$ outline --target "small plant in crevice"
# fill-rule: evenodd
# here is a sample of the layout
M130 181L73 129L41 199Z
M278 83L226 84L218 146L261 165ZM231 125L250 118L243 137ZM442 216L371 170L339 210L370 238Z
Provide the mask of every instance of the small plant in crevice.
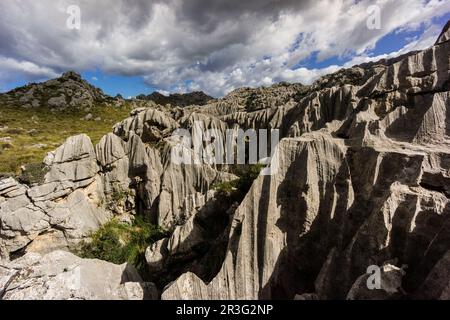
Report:
M117 214L120 214L124 212L128 212L132 210L133 204L128 201L130 197L134 197L133 190L128 188L128 190L116 185L114 186L112 191L101 204L107 209Z
M215 184L211 187L217 191L217 197L231 202L230 204L234 202L240 203L244 198L250 189L254 181L259 175L264 166L263 164L256 164L252 165L247 165L237 168L232 172L237 175L238 179Z
M245 102L245 109L248 111L252 111L256 110L258 105L257 106L258 96L255 92L252 92L247 98Z
M111 201L116 203L118 202L125 201L128 195L128 192L122 189L116 189L112 192L111 197Z
M145 258L145 251L148 246L167 236L167 232L161 228L150 223L144 217L136 216L132 225L126 224L115 219L107 223L91 235L91 241L82 243L75 252L78 255L83 258L98 259L108 261L117 264L129 263L135 267L144 279L148 278L147 265Z
M49 168L43 163L32 163L27 165L26 166L25 164L24 169L19 177L17 178L19 182L29 185L37 184L45 182L44 181L45 175L49 172Z

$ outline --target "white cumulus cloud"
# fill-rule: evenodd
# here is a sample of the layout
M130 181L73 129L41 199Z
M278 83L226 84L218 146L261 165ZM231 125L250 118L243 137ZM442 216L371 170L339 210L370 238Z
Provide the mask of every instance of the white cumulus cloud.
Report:
M317 1L281 0L166 0L129 0L96 0L9 0L0 2L0 85L21 77L30 80L52 77L69 69L78 71L99 69L110 74L142 76L147 83L162 92L179 92L202 90L214 96L220 96L238 87L268 85L281 81L310 83L318 77L341 67L336 65L321 69L295 68L298 62L315 54L319 60L338 56L355 63L372 59L369 52L383 36L397 30L412 30L425 26L425 32L420 38L412 39L403 51L430 46L440 31L430 23L431 18L450 12L450 2L446 0L321 0ZM377 4L381 13L381 29L368 30L366 22L368 18L367 7ZM69 5L79 5L81 14L80 30L68 28L66 23L69 16L66 11Z

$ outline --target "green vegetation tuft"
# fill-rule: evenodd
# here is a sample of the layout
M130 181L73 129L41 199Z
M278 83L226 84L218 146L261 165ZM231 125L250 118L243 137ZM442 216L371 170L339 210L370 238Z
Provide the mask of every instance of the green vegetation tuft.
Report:
M77 108L68 108L64 110L52 111L48 107L30 108L23 108L19 106L0 106L0 172L6 172L19 173L22 165L41 162L47 153L55 149L63 143L68 137L83 133L91 137L93 144L98 143L102 136L111 131L113 125L129 116L132 107L127 103L122 106L116 107L104 105L98 105L86 110L81 110ZM92 119L102 118L98 121L83 119L88 113L92 114Z
M212 186L213 189L217 190L217 196L227 201L240 203L244 198L250 189L252 185L254 180L258 177L261 171L265 166L262 164L256 164L252 165L247 165L237 168L233 173L237 175L238 179L230 181L219 183Z
M257 110L259 106L258 105L258 96L256 92L252 92L247 98L245 102L245 107L247 111L253 111Z
M128 192L124 190L120 189L115 189L111 195L111 202L116 203L123 201L127 198L128 194Z
M157 241L167 236L165 231L161 228L150 223L141 217L137 216L133 224L129 225L113 219L91 235L91 241L83 243L75 253L83 258L99 259L111 262L117 264L129 263L137 269L144 278L147 274L147 266L145 258L145 251L148 246Z
M25 184L30 185L37 184L45 182L44 181L45 176L48 171L48 168L41 162L37 163L33 163L26 165L25 166L25 171L23 171L21 175L18 177L18 181Z

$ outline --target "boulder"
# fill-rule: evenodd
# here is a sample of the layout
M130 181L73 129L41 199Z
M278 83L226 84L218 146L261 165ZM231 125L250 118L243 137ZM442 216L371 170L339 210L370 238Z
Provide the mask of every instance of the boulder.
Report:
M406 273L403 269L390 264L386 264L380 268L380 288L369 288L367 282L370 275L366 274L359 277L352 286L347 296L347 300L382 300L399 299L404 296L404 292L402 288L402 280Z
M152 283L145 283L134 268L128 264L118 265L99 260L83 259L64 251L54 251L45 255L29 253L19 259L0 267L0 298L6 300L133 300L156 299L158 295L156 288Z

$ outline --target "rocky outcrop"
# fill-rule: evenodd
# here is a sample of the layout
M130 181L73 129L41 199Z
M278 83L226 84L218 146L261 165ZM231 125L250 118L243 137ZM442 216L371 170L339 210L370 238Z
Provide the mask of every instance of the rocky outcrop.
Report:
M54 251L45 255L30 253L10 263L0 265L0 299L11 300L132 300L155 299L159 296L153 284L143 282L136 270L128 264L116 265L98 260L81 259L70 253L62 251Z
M445 267L445 255L450 246L448 231L450 210L448 187L450 150L449 121L449 45L444 32L435 46L421 52L412 53L396 59L354 68L355 72L340 72L340 76L354 78L341 85L339 76L323 78L301 94L296 106L286 106L279 127L286 138L281 141L276 152L280 170L274 175L258 177L250 191L234 213L228 237L227 250L220 270L211 281L205 281L194 273L188 271L166 287L162 299L292 299L296 296L313 295L321 299L386 299L410 297L445 298L447 273L438 271ZM363 287L367 268L372 265L384 266L382 277L383 289L372 291ZM245 127L269 127L270 117L263 116L264 122L250 121ZM243 113L239 116L226 116L227 120L242 123L253 115ZM397 265L389 265L389 261L397 261ZM435 280L440 275L443 281Z
M450 40L450 20L445 26L442 32L438 38L436 42L436 45L441 44L445 42Z
M433 268L416 294L415 298L419 299L448 300L450 299L450 251L447 251L445 255L439 260Z
M200 164L192 168L172 163L170 157L173 147L178 145L172 141L172 134L181 124L163 109L148 108L134 110L129 118L116 125L113 133L105 135L95 148L87 135L73 136L44 159L46 173L41 184L26 185L9 178L0 181L0 242L3 259L15 258L27 252L47 253L56 249L67 249L75 246L114 216L129 222L131 216L137 213L145 215L164 228L174 230L195 215L212 196L208 191L213 184L234 179L234 175L221 171L207 164ZM185 236L187 231L183 228Z
M207 199L205 197L207 192L213 184L233 179L234 176L221 171L199 160L198 164L185 166L186 165L171 162L171 155L174 148L179 148L180 144L173 133L181 126L187 130L191 128L196 120L201 121L205 119L204 114L199 118L193 113L176 121L164 110L151 109L135 110L131 117L116 125L114 131L118 136L127 141L130 161L130 176L140 181L137 189L145 211L152 215L157 224L169 230L182 221L186 221L196 212L196 208L201 208ZM212 127L225 130L226 125L218 120L215 122L209 121ZM195 156L190 148L186 147L183 151Z
M392 300L400 298L405 294L402 288L401 289L403 276L405 275L405 271L402 269L392 265L386 264L380 268L379 280L379 287L372 287L371 279L369 274L364 274L357 279L351 288L347 296L347 300ZM368 281L370 286L367 285Z
M111 214L100 206L104 194L94 149L90 140L86 135L70 137L64 144L46 157L45 162L49 168L42 184L33 186L22 185L12 178L0 180L0 244L4 248L3 255L13 255L22 251L47 252L57 249L66 248L74 245L94 231L111 218Z
M201 106L206 104L210 101L215 99L201 91L197 91L183 94L170 94L168 97L158 92L155 92L149 95L139 95L135 98L142 100L152 101L157 104L165 106L166 105L170 105L174 107L185 107L195 105Z
M170 116L167 112L152 108L136 109L132 114L132 116L126 119L114 127L114 133L124 139L128 140L130 137L130 133L137 134L142 140L144 142L148 143L153 142L157 142L163 138L170 136L173 132L173 131L179 127L178 123L173 119Z
M42 291L42 287L56 288L72 278L71 272L47 271L46 257L97 267L101 262L86 261L54 250L71 247L114 216L144 215L169 232L166 238L149 245L146 255L150 273L165 299L400 299L408 298L448 299L448 267L450 244L450 85L450 45L447 26L435 45L427 50L409 53L393 59L364 64L323 77L310 86L281 84L266 88L236 90L226 97L202 106L175 108L151 104L134 110L94 147L86 135L73 137L45 158L48 171L42 184L27 186L11 178L0 180L0 252L4 260L13 260L0 269L0 295L6 298L19 298L29 294L38 298L56 297L54 290ZM275 149L270 166L277 169L270 175L259 175L242 197L236 197L236 168L202 158L206 140L197 151L185 142L179 129L194 130L200 122L203 130L209 129L223 134L228 129L279 129L282 139ZM141 280L135 279L129 284L117 283L118 270L112 277L99 280L114 283L107 293L87 283L88 293L76 293L75 298L99 297L126 298L143 296L137 285ZM366 283L374 276L366 272L371 269L379 270L379 288L369 288ZM26 275L21 264L46 275L43 279ZM186 155L192 162L182 164L172 161L172 154ZM106 270L123 267L105 265ZM62 298L73 293L63 290Z
M26 108L49 108L55 111L63 110L67 108L88 109L99 103L112 103L119 100L110 97L106 95L99 89L91 85L80 77L80 75L72 71L63 74L61 77L41 83L33 83L23 87L18 88L6 93L0 95L0 100L3 105L16 107L18 106Z

